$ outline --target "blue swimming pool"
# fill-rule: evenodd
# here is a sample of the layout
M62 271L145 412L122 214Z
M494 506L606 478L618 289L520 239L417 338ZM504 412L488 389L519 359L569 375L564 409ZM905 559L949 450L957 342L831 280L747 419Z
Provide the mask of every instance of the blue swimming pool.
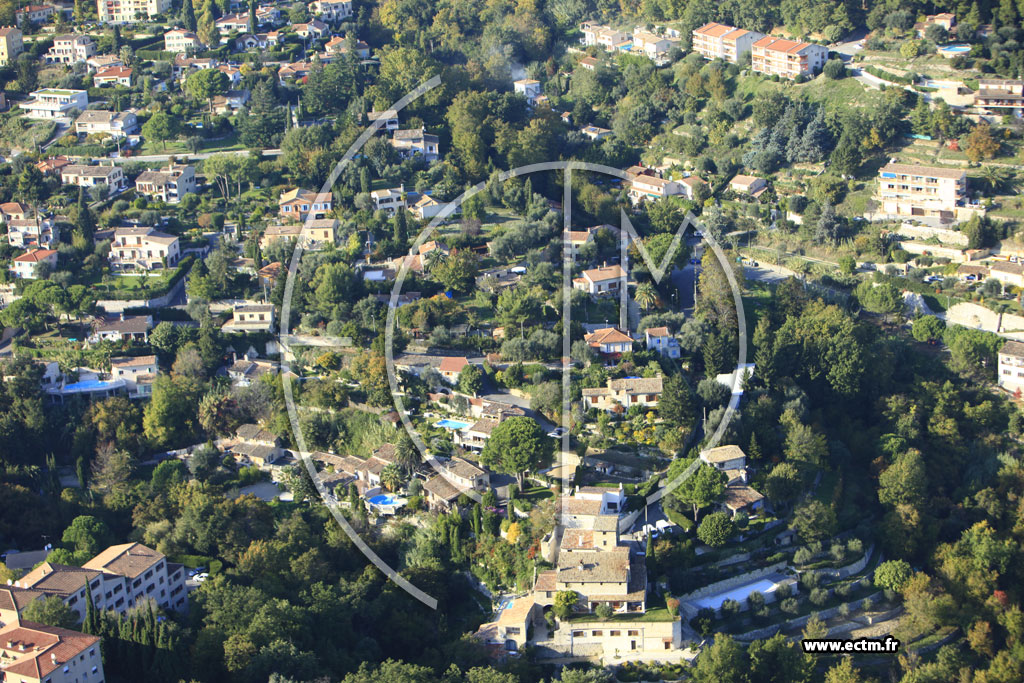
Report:
M970 52L970 45L952 45L939 48L939 51L943 56L948 58L961 55Z
M454 420L445 418L435 423L435 427L440 427L452 430L460 430L470 426L471 423Z
M384 506L393 506L399 504L400 500L392 494L378 494L368 499L368 502L373 505Z

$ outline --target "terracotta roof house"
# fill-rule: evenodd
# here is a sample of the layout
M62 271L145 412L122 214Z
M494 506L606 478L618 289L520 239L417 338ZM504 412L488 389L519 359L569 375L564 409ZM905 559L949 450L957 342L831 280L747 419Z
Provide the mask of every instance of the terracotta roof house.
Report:
M102 681L104 676L99 637L61 628L25 621L17 620L0 630L0 672L4 681L24 683L69 683L89 680Z
M573 280L574 289L585 291L594 296L599 296L618 293L620 289L620 282L626 275L625 271L618 265L611 265L583 271L582 276Z
M604 355L616 355L632 351L633 345L633 338L613 326L596 330L583 336L588 345L598 353Z

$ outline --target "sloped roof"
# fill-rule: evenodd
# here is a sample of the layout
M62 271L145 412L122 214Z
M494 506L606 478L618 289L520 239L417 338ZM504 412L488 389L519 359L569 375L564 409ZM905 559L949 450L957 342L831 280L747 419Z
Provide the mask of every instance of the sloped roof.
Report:
M165 555L137 542L111 546L94 557L83 565L84 568L100 570L121 575L130 578L135 578L165 558Z

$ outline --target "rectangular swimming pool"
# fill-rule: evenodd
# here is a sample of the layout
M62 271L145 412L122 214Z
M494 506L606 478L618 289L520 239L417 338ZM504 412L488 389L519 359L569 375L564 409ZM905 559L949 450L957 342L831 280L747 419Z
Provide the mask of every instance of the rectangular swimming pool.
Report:
M460 430L465 428L471 426L471 423L454 420L445 418L435 423L435 427L440 427L452 430Z
M773 593L778 584L768 579L762 579L757 581L734 588L724 592L690 601L692 604L699 608L710 608L718 610L726 599L730 599L742 602L754 591L758 591L766 595Z

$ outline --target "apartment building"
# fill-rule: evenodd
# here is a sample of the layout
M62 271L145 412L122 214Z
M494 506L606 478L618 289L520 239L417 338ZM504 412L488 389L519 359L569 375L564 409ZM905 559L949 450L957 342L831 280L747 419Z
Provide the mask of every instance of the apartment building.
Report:
M351 0L317 0L310 4L310 12L324 21L331 23L337 22L349 18L353 15L352 3Z
M186 53L201 50L204 46L198 37L196 33L183 29L174 29L164 34L164 50L177 53Z
M148 398L152 395L152 386L159 372L159 366L155 355L127 357L116 357L110 359L112 380L122 380L128 393L128 397L133 399Z
M32 590L48 596L58 596L75 614L80 622L86 617L87 593L90 593L95 607L100 610L113 610L121 614L144 599L154 599L162 608L178 610L184 609L187 603L187 595L184 589L184 571L182 565L168 562L163 554L138 543L128 543L109 547L80 567L44 562L12 584L16 588Z
M129 607L146 599L153 599L161 608L183 610L187 603L187 592L185 588L185 573L182 565L168 562L164 555L137 542L110 546L83 565L83 569L100 571L104 576L123 577ZM103 599L109 599L105 593Z
M799 76L810 77L820 72L828 58L828 49L820 45L766 36L759 39L752 45L752 71L769 75L774 75L793 80Z
M169 163L167 167L159 171L145 171L138 176L135 181L136 192L168 203L178 203L185 195L196 192L195 169L192 165Z
M161 232L152 227L122 227L114 230L113 237L108 258L112 270L119 272L141 270L149 271L160 268L176 266L180 258L180 247L178 237Z
M1010 115L1020 118L1024 115L1024 80L986 79L978 79L979 88L974 97L974 106L980 114L988 116L997 116Z
M638 53L642 54L655 61L660 61L666 58L671 49L678 46L678 40L673 39L647 31L637 29L633 31L632 40L632 51Z
M879 185L877 198L881 205L883 213L899 216L935 217L951 219L956 216L957 208L965 205L967 197L967 175L965 170L894 163L889 163L879 170Z
M75 121L75 132L79 134L105 134L115 137L124 137L138 132L138 120L136 114L133 110L118 112L99 110L85 110Z
M79 62L83 62L94 56L97 51L96 45L92 38L86 35L62 35L54 38L53 46L44 55L45 62L70 65Z
M85 683L91 681L103 683L104 677L100 638L96 636L22 620L18 617L0 630L0 680L12 683Z
M63 167L60 171L62 184L89 187L105 184L108 188L108 193L123 189L126 184L126 179L121 168L115 165L105 166L92 166L71 164Z
M582 389L583 404L587 408L594 408L611 412L623 412L634 406L649 407L657 407L663 388L663 378L660 376L652 378L632 377L617 379L608 379L605 387Z
M97 0L97 15L100 23L124 24L134 23L142 19L150 19L156 15L166 13L171 7L171 0Z
M22 33L17 27L0 27L0 66L8 66L13 64L15 59L23 52L23 37Z
M764 34L714 22L710 22L692 31L692 49L707 60L722 59L731 63L738 63L744 53L753 53L753 44L763 38Z
M26 116L30 118L43 119L52 119L59 118L69 115L72 110L84 111L88 105L88 98L87 91L70 89L47 88L32 92L28 101L20 103L19 107L27 111Z
M317 193L301 188L297 188L279 195L279 215L286 220L299 221L304 221L311 215L315 218L324 218L327 212L331 211L333 207L333 198L331 192Z
M1000 349L998 353L998 385L1002 388L1013 393L1024 392L1024 343L1016 341L1007 341Z

